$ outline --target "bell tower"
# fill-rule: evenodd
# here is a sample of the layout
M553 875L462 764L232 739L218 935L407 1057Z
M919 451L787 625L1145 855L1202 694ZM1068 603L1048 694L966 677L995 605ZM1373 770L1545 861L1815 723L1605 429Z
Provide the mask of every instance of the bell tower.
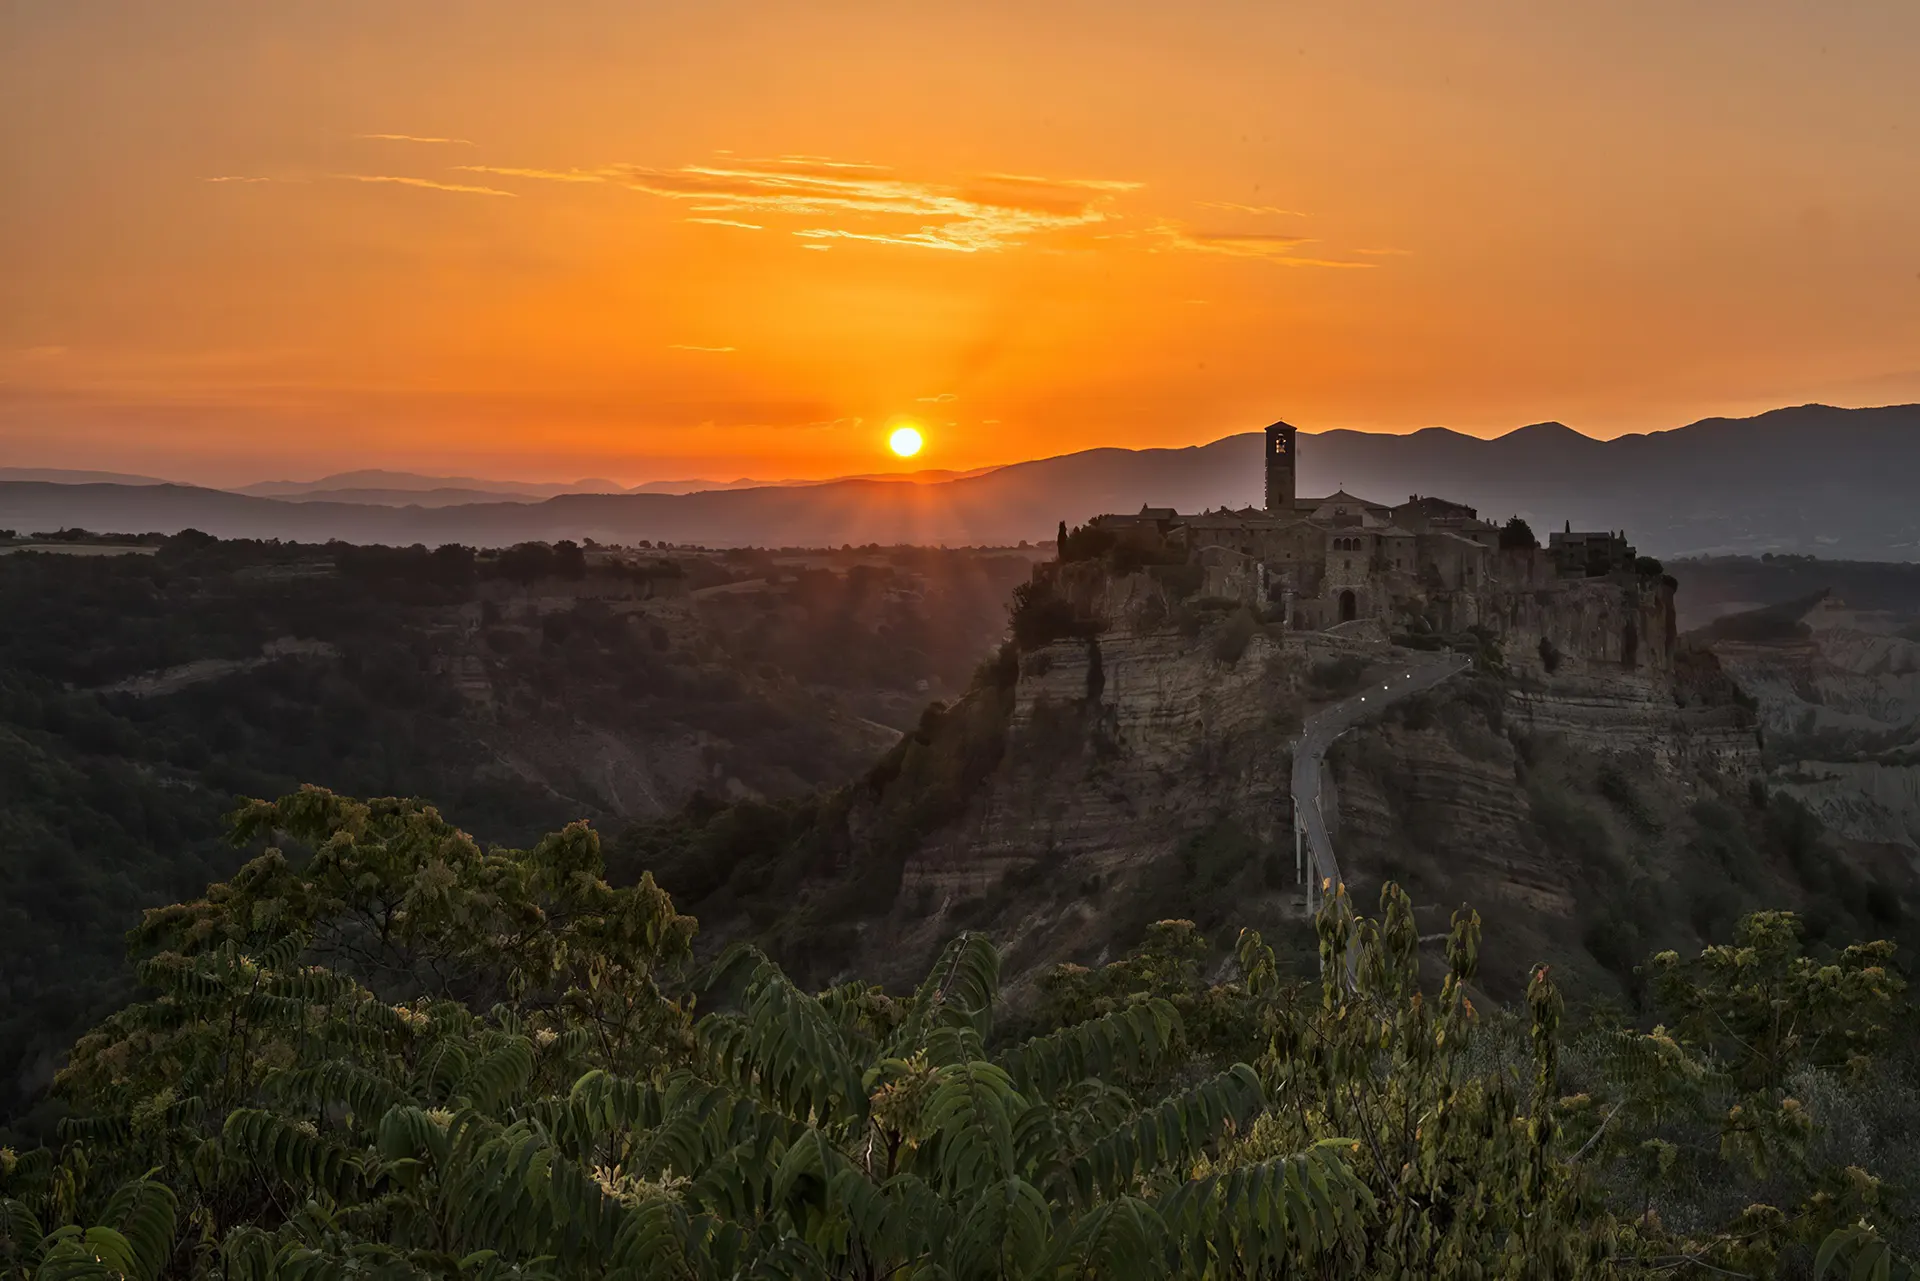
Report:
M1296 494L1296 427L1281 421L1268 426L1265 431L1265 507L1268 512L1292 516Z

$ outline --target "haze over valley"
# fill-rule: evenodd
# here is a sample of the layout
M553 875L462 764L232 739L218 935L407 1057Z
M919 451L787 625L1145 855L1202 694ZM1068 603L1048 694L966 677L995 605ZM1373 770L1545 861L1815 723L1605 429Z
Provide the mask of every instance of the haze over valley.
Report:
M1163 503L1194 510L1257 504L1259 438L1250 432L1187 449L1099 449L999 467L978 475L911 474L919 483L867 477L773 485L739 482L681 493L583 490L449 478L336 476L314 488L258 484L233 492L145 482L13 479L0 475L0 526L24 533L74 527L104 531L173 533L189 527L224 537L492 546L563 539L728 546L1007 545L1050 538L1058 522ZM1538 525L1624 528L1653 555L1786 552L1866 559L1920 560L1920 513L1908 498L1920 489L1920 405L1864 409L1801 406L1743 420L1709 419L1661 433L1594 440L1558 424L1535 424L1487 441L1437 428L1401 436L1342 431L1311 433L1301 483L1315 491L1345 490L1385 502L1428 491L1468 503L1492 520L1518 514Z

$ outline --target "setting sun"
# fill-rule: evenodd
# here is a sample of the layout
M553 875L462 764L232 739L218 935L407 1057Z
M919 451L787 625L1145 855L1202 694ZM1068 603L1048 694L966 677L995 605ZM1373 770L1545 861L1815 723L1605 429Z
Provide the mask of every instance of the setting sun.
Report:
M923 447L924 441L921 431L911 426L902 426L894 431L889 438L889 446L894 453L903 458L911 457L918 454Z

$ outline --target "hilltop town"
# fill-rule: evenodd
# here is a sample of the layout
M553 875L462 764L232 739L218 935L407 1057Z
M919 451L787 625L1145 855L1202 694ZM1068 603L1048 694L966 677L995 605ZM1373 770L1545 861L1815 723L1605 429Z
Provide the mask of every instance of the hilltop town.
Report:
M1299 435L1295 426L1278 421L1265 429L1265 505L1187 514L1148 505L1136 513L1096 515L1084 528L1060 531L1060 563L1102 559L1122 569L1185 565L1193 595L1254 607L1292 631L1322 631L1371 620L1398 631L1414 620L1435 631L1458 631L1483 624L1495 592L1619 574L1660 573L1659 564L1638 557L1622 531L1553 531L1545 546L1518 516L1497 527L1468 505L1419 493L1398 504L1377 502L1340 490L1321 498L1298 494Z

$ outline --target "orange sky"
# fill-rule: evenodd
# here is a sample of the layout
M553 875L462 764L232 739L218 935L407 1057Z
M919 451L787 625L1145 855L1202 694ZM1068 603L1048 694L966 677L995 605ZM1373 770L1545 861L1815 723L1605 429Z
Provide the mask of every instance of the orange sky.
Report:
M0 5L0 465L122 469L220 483L380 466L530 479L809 476L883 469L885 432L902 416L925 424L924 467L969 467L1092 446L1200 443L1283 416L1309 429L1447 426L1487 434L1551 417L1601 436L1816 399L1852 405L1920 400L1920 7L1905 0L1618 0L1604 4L1090 0L1086 3L608 3L98 2Z

